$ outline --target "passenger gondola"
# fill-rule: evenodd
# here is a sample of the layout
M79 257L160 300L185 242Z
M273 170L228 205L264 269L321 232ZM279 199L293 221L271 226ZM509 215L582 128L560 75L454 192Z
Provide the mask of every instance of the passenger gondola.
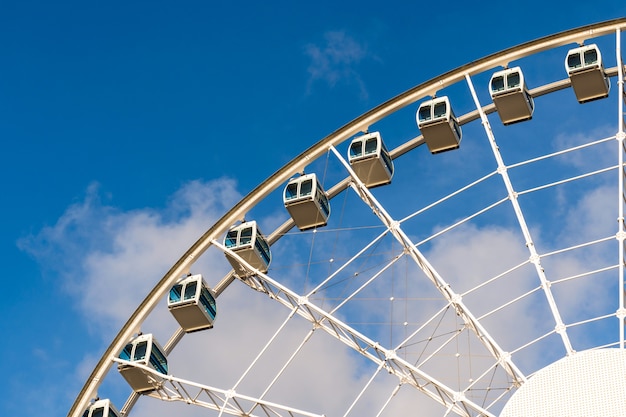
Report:
M201 274L190 275L182 279L171 288L168 299L168 308L181 327L187 332L193 332L212 328L216 315L216 301L213 291L206 285Z
M224 240L224 246L234 252L248 263L254 269L264 273L268 270L271 259L271 254L269 245L259 229L255 221L248 221L233 227L228 231ZM226 252L226 257L231 264L236 274L241 278L254 275L254 271L250 271L230 255Z
M109 399L105 399L101 400L96 400L91 406L87 408L82 417L120 417L120 414Z
M348 154L348 159L351 166L358 178L368 187L372 187L389 184L393 176L394 170L393 161L383 141L379 132L373 132L356 137L353 139L349 147Z
M528 91L523 74L520 67L515 67L496 72L492 76L490 82L490 93L501 120L504 125L506 125L531 119L534 111L534 102Z
M168 375L168 368L167 359L163 349L158 343L152 334L141 334L130 342L126 346L120 354L119 358L133 363L147 366L164 375ZM119 364L118 369L121 374L126 380L134 391L138 393L146 393L154 390L161 381L155 379L153 375L148 375L141 369L129 364Z
M422 103L419 107L416 116L418 126L431 153L435 154L459 148L462 135L461 128L455 115L451 107L448 97L442 96Z
M582 46L569 50L565 62L565 66L577 99L581 103L603 98L608 96L610 88L610 82L605 72L601 54L599 48L594 44Z
M316 227L325 226L330 215L330 205L328 197L317 179L317 175L313 173L293 178L289 181L284 190L283 201L285 206L296 225L300 230L304 230Z

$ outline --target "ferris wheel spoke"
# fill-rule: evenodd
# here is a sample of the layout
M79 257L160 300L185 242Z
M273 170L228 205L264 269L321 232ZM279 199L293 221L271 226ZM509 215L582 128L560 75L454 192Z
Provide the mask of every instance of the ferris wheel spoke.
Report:
M625 131L625 122L626 114L624 110L624 105L626 102L626 94L624 84L625 77L621 51L621 31L618 27L616 30L616 50L618 99L618 130L616 136L618 144L618 159L620 168L618 174L618 229L616 235L619 244L618 253L618 262L619 268L618 272L619 294L619 304L616 315L619 321L619 348L625 349L625 335L626 315L625 298L624 291L626 291L625 275L626 239L625 210L626 198L624 165L626 132Z
M518 201L518 195L514 189L505 164L500 153L496 140L490 125L489 121L483 111L469 74L466 74L465 78L469 87L476 106L481 116L481 120L491 146L492 151L497 162L498 170L504 182L511 202L520 227L526 242L525 242L530 254L530 261L534 266L554 318L556 331L561 337L565 348L568 355L574 352L570 341L565 324L564 324L552 292L550 288L550 283L547 277L538 254L524 215Z

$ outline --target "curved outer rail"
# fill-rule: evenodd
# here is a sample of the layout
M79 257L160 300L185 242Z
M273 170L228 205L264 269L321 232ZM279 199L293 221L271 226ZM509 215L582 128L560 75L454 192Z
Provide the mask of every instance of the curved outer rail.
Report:
M254 189L203 234L171 268L155 286L129 318L103 354L81 390L69 412L67 417L81 417L91 398L95 397L99 384L113 364L112 358L120 352L134 333L138 332L143 322L177 279L188 271L195 261L200 256L210 247L213 240L218 240L233 224L242 219L253 206L287 181L290 177L327 152L330 146L336 146L361 131L367 131L369 126L397 111L427 96L432 96L438 91L465 79L466 75L474 75L499 66L505 66L510 62L546 50L573 43L581 44L587 39L608 35L620 30L626 29L626 18L620 18L565 31L521 44L459 67L412 88L387 101L353 120L316 143L292 160ZM216 289L218 296L232 280L232 275L219 283ZM414 147L423 142L418 140Z

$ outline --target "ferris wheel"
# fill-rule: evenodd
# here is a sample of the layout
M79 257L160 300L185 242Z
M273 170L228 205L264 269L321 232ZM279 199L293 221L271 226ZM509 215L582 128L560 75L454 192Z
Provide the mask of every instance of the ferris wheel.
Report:
M155 415L153 410L176 410L176 415L247 416L390 416L410 412L431 416L589 416L626 415L626 373L624 279L626 227L624 221L625 88L621 46L626 19L617 19L548 36L484 57L412 88L353 120L307 149L248 194L200 237L154 287L123 326L93 370L67 416ZM127 387L128 399L115 405L107 391L112 385ZM147 324L164 321L170 324L150 329Z

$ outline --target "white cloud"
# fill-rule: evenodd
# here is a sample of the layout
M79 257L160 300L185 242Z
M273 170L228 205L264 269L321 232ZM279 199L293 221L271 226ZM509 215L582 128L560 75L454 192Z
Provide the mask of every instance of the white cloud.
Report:
M367 47L360 43L343 31L329 31L324 36L324 42L322 45L312 44L305 45L305 54L311 59L308 69L309 77L309 91L313 83L320 80L325 82L331 87L335 87L338 83L357 84L361 98L366 99L368 95L365 85L356 67L364 60L373 58Z
M608 166L616 164L616 151L619 144L615 141L610 141L608 144L598 145L586 148L582 151L578 151L566 154L565 159L566 163L578 168L588 169L591 166ZM615 128L609 125L603 125L584 132L569 132L558 134L554 140L553 145L555 149L566 149L609 137L614 136L616 132ZM607 145L609 147L607 153Z
M42 229L37 235L21 240L20 246L34 255L46 270L51 270L59 276L60 284L75 301L79 310L90 323L92 331L103 332L108 338L117 330L154 285L193 242L229 208L240 198L232 180L224 179L209 182L191 181L175 193L164 210L140 209L125 212L111 205L103 204L97 185L90 186L84 200L69 207L55 225Z

